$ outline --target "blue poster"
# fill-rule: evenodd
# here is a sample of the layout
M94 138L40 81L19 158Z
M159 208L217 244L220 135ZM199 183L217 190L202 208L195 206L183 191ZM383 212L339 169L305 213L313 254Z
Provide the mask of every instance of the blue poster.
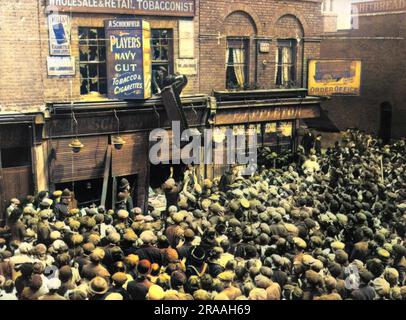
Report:
M148 99L151 95L151 66L149 30L149 25L140 19L122 20L109 20L105 22L107 46L108 86L108 97L112 99L124 100L137 99Z

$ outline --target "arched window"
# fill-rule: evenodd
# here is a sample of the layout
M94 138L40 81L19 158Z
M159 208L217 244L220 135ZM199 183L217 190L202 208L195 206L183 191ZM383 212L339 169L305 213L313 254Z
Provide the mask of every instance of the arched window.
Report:
M226 18L225 25L225 30L227 37L227 43L225 56L226 84L226 89L243 89L248 87L255 70L253 70L255 67L255 46L252 42L257 32L256 26L250 15L242 11L235 11Z

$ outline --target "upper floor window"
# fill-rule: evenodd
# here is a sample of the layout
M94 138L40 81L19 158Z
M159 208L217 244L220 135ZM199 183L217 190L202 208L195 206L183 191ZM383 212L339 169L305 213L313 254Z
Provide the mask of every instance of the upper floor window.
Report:
M296 80L296 57L297 49L296 40L278 40L277 47L276 57L277 57L276 84L276 85L281 86L287 87L291 86L295 86Z
M237 39L233 39L229 38L227 41L226 60L226 89L243 89L248 82L248 70L249 46L248 39L243 38Z
M80 64L81 86L81 94L84 95L94 92L101 94L107 94L107 83L106 60L106 49L104 28L99 28L79 27L79 42Z
M162 82L162 77L166 77L168 74L173 73L173 31L170 29L152 29L151 36L152 64L152 90L154 94L159 92L158 87L161 80Z
M332 12L334 9L334 0L323 0L323 2L322 7L324 12Z

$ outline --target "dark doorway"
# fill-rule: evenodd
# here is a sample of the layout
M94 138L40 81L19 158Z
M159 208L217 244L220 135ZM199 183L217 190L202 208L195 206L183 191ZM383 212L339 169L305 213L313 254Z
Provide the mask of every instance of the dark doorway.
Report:
M18 198L21 200L34 191L34 186L32 165L31 144L31 126L27 125L18 125L0 125L0 225L5 224L5 211L11 198Z
M171 165L174 169L174 172L173 177L175 181L180 182L183 178L183 173L185 168L184 164L173 165L169 164L168 165L164 164L152 165L151 163L150 172L150 187L154 189L161 187L164 182L169 178L170 174L170 169Z
M67 188L73 191L75 199L79 208L90 206L93 204L99 206L101 202L101 198L103 183L103 179L92 179L94 180L77 181L73 183L72 182L59 184L56 184L55 187L56 190L63 190Z
M381 121L380 122L380 137L383 141L386 144L390 142L392 133L392 106L390 102L383 102L380 106Z

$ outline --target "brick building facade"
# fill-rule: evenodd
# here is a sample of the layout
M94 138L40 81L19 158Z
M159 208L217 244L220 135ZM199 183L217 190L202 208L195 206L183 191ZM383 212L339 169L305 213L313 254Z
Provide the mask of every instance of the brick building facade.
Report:
M102 50L92 43L97 36L102 42L104 20L116 18L142 18L150 22L151 28L157 35L156 48L165 48L165 59L160 56L156 65L160 66L164 62L170 73L177 71L177 62L183 58L180 49L180 22L193 23L193 55L184 60L197 63L195 72L188 76L189 83L183 92L182 105L190 126L200 129L209 126L257 126L260 134L268 134L270 141L282 141L276 131L290 132L287 140L291 148L299 119L318 116L319 99L306 96L306 92L294 88L306 88L307 60L320 56L321 14L321 0L254 1L160 0L165 3L194 3L193 15L170 14L157 11L141 14L137 11L85 8L64 11L57 7L48 7L49 3L63 4L70 2L55 0L21 0L17 2L1 1L0 56L1 61L0 94L0 132L1 136L0 163L0 211L12 196L20 196L37 191L68 187L83 190L95 189L97 194L108 187L114 196L101 195L106 203L113 203L117 179L127 176L134 188L136 203L145 207L150 176L158 176L161 171L151 167L148 161L148 133L156 127L169 128L170 124L161 99L157 97L144 101L121 101L109 100L100 91L104 80L101 69L97 69L97 76L91 77L89 71L97 61L88 62L91 50ZM71 21L71 55L75 60L75 76L53 77L48 75L47 59L50 55L48 14L69 14ZM127 143L119 154L112 145L112 138L117 132L117 125ZM81 153L73 155L68 145L76 136L86 145ZM199 169L202 176L215 177L225 170L224 166L217 170ZM211 104L209 97L214 91L218 93L215 97L229 101ZM236 92L236 96L228 96L226 89ZM241 89L249 90L241 96ZM117 124L115 112L120 120Z
M405 91L406 79L406 64L403 58L406 52L405 38L406 34L406 26L404 22L406 17L406 2L401 0L392 1L373 1L353 4L352 29L326 33L321 44L321 57L328 59L345 58L362 60L362 80L360 97L334 97L323 105L330 119L342 130L353 127L377 134L383 133L391 125L392 137L404 137L406 133L405 125L406 117ZM385 120L385 106L391 108L392 120Z
M321 25L321 1L316 0L304 1L268 1L264 0L254 1L245 0L231 1L222 0L216 1L200 0L200 91L208 93L212 90L224 90L226 86L225 73L227 40L234 38L246 39L249 43L249 67L248 82L259 88L277 88L276 80L277 50L278 40L289 40L295 43L297 54L296 58L297 62L294 83L298 87L306 87L306 68L308 58L319 58ZM260 53L259 46L261 42L269 43L269 52ZM216 77L208 77L203 74L210 75L215 73Z

